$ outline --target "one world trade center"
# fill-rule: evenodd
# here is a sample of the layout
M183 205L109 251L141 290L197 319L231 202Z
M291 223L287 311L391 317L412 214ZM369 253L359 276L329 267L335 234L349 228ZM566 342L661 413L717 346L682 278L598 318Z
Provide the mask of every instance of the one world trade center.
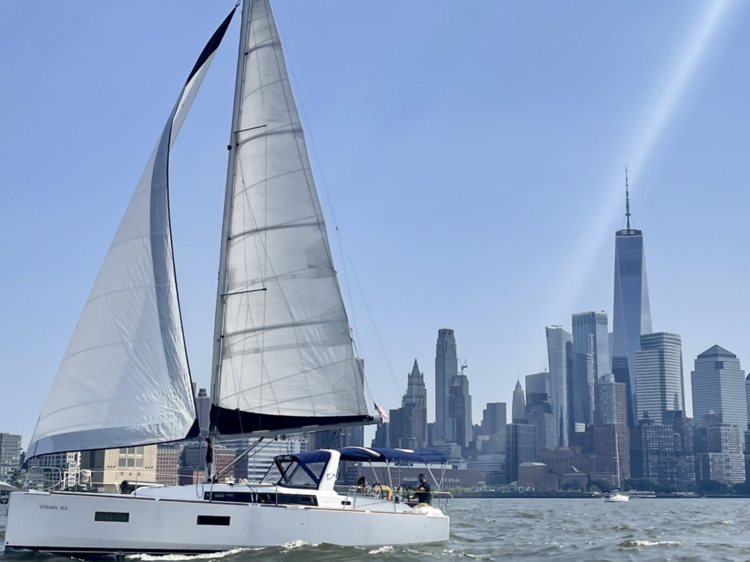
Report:
M627 384L628 414L628 423L631 427L637 424L635 396L635 354L640 348L640 335L652 333L652 327L642 231L631 228L627 177L626 173L626 229L616 232L613 323L612 368L616 381Z

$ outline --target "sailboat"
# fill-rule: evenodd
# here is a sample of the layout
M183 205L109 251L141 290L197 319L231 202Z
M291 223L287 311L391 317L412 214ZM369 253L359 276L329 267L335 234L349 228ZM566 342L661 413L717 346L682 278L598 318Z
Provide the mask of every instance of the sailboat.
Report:
M607 495L603 497L604 502L619 503L629 502L629 496L620 491L621 483L621 472L619 448L617 433L615 430L615 452L616 474L616 484L615 489L611 490Z
M373 423L364 395L363 380L332 259L324 221L269 0L243 0L221 244L212 368L210 430L211 438L261 437ZM134 447L197 438L199 430L180 312L170 226L169 191L169 153L211 62L238 7L234 8L210 39L190 73L135 190L83 310L42 411L27 452L27 458L60 452ZM235 548L273 546L295 541L362 546L445 542L451 521L440 509L387 497L336 491L340 462L435 461L420 452L350 448L281 455L260 484L218 483L212 474L199 486L140 487L129 494L24 491L11 493L5 548L77 555L135 553L216 552Z

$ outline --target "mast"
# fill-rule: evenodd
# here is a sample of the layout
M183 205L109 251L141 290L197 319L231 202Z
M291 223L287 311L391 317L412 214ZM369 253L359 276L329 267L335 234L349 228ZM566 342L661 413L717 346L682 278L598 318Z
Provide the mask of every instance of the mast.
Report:
M616 458L616 469L617 486L618 490L621 486L620 468L619 449L618 438L616 428L615 429L615 444L616 452L615 450Z
M219 374L223 343L223 336L222 331L224 310L223 301L226 290L226 269L232 206L232 200L235 172L235 164L234 151L237 145L236 136L239 129L243 86L246 61L246 55L248 34L247 29L252 0L243 0L240 35L231 128L228 149L228 162L224 210L220 251L219 271L215 317L214 344L213 348L211 394L212 398L218 396ZM209 433L213 431L214 424L211 420Z

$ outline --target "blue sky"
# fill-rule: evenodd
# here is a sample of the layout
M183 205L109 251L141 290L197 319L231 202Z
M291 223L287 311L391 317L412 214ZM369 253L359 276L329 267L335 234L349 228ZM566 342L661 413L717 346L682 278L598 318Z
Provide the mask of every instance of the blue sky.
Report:
M624 168L628 165L634 226L644 231L654 330L682 334L687 396L694 356L718 343L750 365L747 231L750 129L750 36L742 33L750 14L745 2L672 1L650 2L435 0L373 2L279 0L274 5L328 223L337 263L355 333L375 397L385 408L398 407L414 357L425 372L433 415L434 348L438 328L455 328L460 358L467 361L476 423L486 402L509 401L516 379L547 367L544 325L570 325L571 312L612 309L614 232L623 225ZM178 92L204 43L232 6L232 1L139 2L0 2L0 49L7 55L0 69L0 299L0 430L23 434L27 443L54 374L117 225ZM194 380L208 385L221 213L238 28L233 25L173 150L171 180L174 241L187 342Z

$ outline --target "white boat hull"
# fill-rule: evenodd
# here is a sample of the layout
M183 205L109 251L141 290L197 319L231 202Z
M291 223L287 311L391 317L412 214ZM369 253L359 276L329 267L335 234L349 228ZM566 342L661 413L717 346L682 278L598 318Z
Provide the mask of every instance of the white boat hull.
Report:
M429 514L401 511L380 511L360 509L236 503L121 495L17 492L11 494L6 539L6 549L73 554L137 553L197 553L222 551L236 548L275 546L297 541L313 544L327 543L345 546L372 546L446 542L449 534L449 517L432 508ZM95 521L96 512L112 514L127 514L127 521ZM203 523L197 524L200 515Z

